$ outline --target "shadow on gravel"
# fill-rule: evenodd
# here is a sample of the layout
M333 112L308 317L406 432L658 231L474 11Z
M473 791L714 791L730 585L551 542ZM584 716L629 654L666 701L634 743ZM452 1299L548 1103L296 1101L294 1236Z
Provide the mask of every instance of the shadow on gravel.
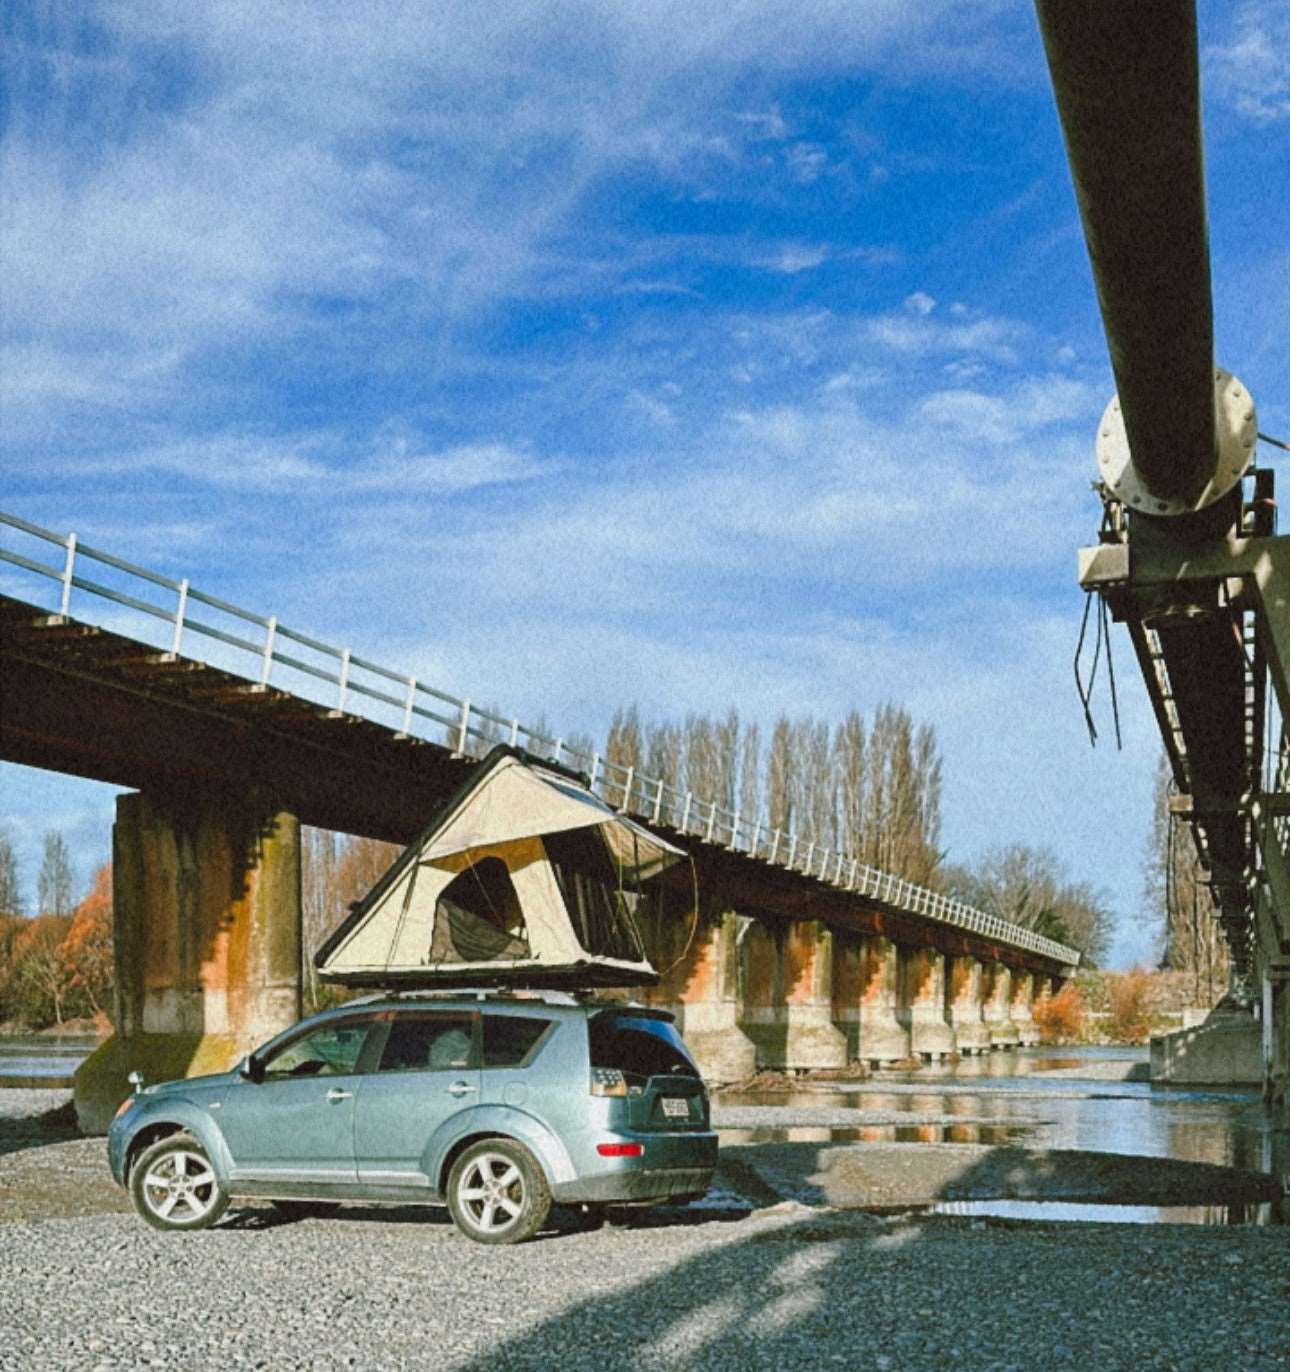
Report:
M1204 1231L1173 1231L1166 1261L1151 1230L1125 1234L1122 1226L1014 1226L1004 1222L943 1219L884 1221L856 1213L787 1211L722 1234L660 1269L658 1247L636 1250L630 1236L590 1236L612 1278L535 1325L517 1318L511 1335L456 1369L463 1372L639 1367L653 1369L774 1369L839 1367L914 1372L961 1368L1081 1367L1198 1372L1239 1364L1246 1369L1284 1368L1284 1293L1290 1280L1290 1253L1255 1231L1243 1231L1254 1246L1215 1245ZM636 1252L645 1257L649 1275L637 1276Z
M612 1209L601 1223L592 1223L575 1208L553 1206L548 1224L535 1240L539 1243L581 1233L608 1225L613 1228L638 1230L668 1228L686 1228L712 1223L729 1223L747 1219L753 1212L750 1206L720 1206L625 1208ZM342 1205L333 1213L317 1216L287 1214L266 1206L233 1210L217 1227L221 1230L260 1231L308 1222L324 1222L330 1224L378 1223L384 1225L409 1225L452 1228L452 1221L446 1207Z
M0 1117L0 1156L83 1137L77 1126L74 1107L71 1101L37 1115L14 1118Z

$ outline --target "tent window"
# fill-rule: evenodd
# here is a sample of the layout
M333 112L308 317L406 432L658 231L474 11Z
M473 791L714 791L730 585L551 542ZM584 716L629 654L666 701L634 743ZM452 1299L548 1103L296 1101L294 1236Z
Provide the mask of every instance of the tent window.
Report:
M579 943L590 955L643 962L645 954L633 911L639 893L623 890L617 869L603 838L595 826L543 835L544 844Z
M433 964L458 962L471 963L525 959L531 956L526 927L518 896L505 863L497 857L486 857L458 874L437 899L429 959Z

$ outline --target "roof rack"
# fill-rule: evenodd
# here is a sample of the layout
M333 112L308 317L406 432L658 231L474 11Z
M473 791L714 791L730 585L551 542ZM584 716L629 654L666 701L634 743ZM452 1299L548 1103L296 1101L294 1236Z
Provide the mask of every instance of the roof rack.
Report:
M578 992L545 988L505 987L473 987L404 989L377 994L373 999L419 1000L427 999L526 1000L538 1000L555 1005L579 1005L591 998L592 992Z

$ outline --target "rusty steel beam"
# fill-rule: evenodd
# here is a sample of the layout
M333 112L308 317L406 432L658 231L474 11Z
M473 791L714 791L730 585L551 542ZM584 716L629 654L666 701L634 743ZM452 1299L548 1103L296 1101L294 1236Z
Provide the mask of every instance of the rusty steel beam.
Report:
M1140 483L1162 502L1181 502L1193 508L1216 472L1216 435L1213 324L1201 134L1196 19L1193 0L1135 3L1128 0L1035 0L1132 458Z

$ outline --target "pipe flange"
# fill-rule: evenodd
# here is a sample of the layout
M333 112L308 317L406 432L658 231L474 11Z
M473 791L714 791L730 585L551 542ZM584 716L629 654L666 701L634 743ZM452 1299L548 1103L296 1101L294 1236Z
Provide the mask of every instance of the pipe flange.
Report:
M1227 495L1246 473L1253 459L1258 424L1252 397L1236 377L1221 368L1215 368L1216 463L1213 476L1197 498L1191 501L1162 497L1150 491L1133 465L1118 395L1106 406L1099 428L1095 452L1102 480L1116 498L1135 511L1155 516L1176 516L1203 510Z

